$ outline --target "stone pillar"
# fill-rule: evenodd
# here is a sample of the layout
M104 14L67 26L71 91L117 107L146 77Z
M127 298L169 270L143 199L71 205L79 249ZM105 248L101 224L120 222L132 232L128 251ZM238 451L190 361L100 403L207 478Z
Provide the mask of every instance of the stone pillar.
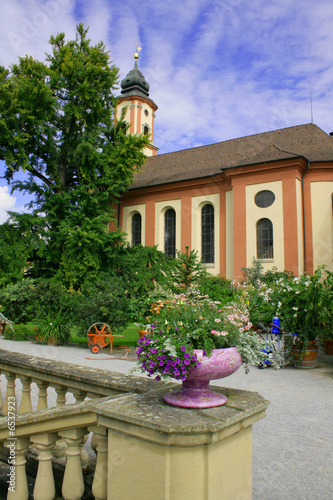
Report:
M84 484L80 458L81 452L81 445L87 432L87 428L79 428L77 429L70 429L62 431L59 434L64 440L67 446L66 455L67 459L62 488L62 494L65 500L80 500L84 492Z
M94 435L97 441L97 446L96 450L97 456L95 472L92 487L92 492L96 500L107 500L107 488L108 466L108 448L107 429L104 427L94 426L88 429L94 432Z
M252 496L252 424L264 417L268 402L256 393L231 389L214 387L216 391L220 391L227 396L228 400L225 406L202 410L177 408L167 405L163 399L163 391L158 391L116 399L97 406L96 410L99 415L98 424L108 428L108 500L176 500L183 498L194 500L219 500L242 499L250 500Z
M14 456L14 463L8 461L10 464L10 474L9 478L7 500L28 500L29 495L27 478L26 475L26 455L29 445L29 438L18 438L14 441L8 440L6 445L10 451L10 457Z
M55 487L52 466L52 449L58 437L57 433L47 433L43 434L38 434L31 436L30 440L35 444L35 446L39 452L38 461L38 469L33 494L34 500L53 500L55 493Z
M49 386L49 383L44 381L37 381L36 383L39 390L38 399L37 410L40 410L45 409L48 407L47 402L47 390Z
M3 416L8 416L8 413L12 414L13 413L17 413L17 403L15 395L15 383L16 377L15 373L7 371L3 371L2 373L6 376L7 382L7 387L5 401L4 403L2 412ZM8 407L12 408L15 407L15 410L11 410L9 413Z
M66 404L66 394L68 390L67 387L62 386L54 384L53 386L56 391L57 395L57 407L62 406ZM62 458L65 457L66 453L66 444L64 440L63 439L59 439L54 446L52 452L54 457L58 458Z
M22 397L20 406L18 414L22 414L27 413L32 411L31 394L31 379L32 378L23 376L21 377L22 387Z

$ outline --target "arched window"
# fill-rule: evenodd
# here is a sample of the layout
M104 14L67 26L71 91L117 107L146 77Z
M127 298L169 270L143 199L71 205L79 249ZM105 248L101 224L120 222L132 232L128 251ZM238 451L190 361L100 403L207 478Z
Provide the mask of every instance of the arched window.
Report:
M141 236L142 220L141 215L140 213L136 213L132 216L131 229L131 244L133 247L138 245L141 244Z
M205 204L202 209L201 214L201 237L202 243L201 247L202 261L205 263L214 263L215 246L214 235L214 207L210 204Z
M167 256L171 256L175 257L176 251L176 214L174 209L170 208L164 213L164 252Z
M272 259L274 255L273 248L273 226L272 221L266 218L262 218L257 223L257 259Z
M149 127L146 125L144 125L143 128L143 134L145 135L149 135Z

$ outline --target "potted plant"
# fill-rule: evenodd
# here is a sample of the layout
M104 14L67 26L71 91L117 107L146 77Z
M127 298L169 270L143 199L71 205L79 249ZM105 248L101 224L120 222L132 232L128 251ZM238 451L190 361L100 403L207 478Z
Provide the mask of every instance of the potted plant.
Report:
M317 341L326 335L328 329L326 325L330 320L332 313L329 305L332 300L332 290L330 285L327 280L328 273L323 267L319 267L313 275L305 274L299 277L284 277L279 279L279 301L276 316L280 317L283 330L289 333L297 334L297 339L292 347L295 366L299 366L305 368L311 368L316 366L317 362L318 348Z
M212 301L206 296L200 296L196 290L190 289L185 293L174 296L167 300L160 300L151 305L151 315L147 318L152 327L149 335L138 340L137 354L138 358L138 369L159 380L171 377L181 381L183 385L180 391L166 394L164 398L167 402L178 406L193 407L202 407L219 406L227 400L224 395L213 393L209 388L209 380L230 375L243 363L247 374L249 364L257 364L269 357L264 351L269 344L251 330L252 325L249 321L246 308L242 302L234 302L221 307L219 302Z
M67 312L63 308L59 308L57 311L51 310L48 312L42 312L40 316L36 320L37 325L36 330L36 341L43 343L47 343L50 345L55 345L68 342L70 334L69 319Z
M149 332L150 334L151 329L151 325L149 324L135 323L135 324L138 328L138 333L140 337L141 338L145 337Z

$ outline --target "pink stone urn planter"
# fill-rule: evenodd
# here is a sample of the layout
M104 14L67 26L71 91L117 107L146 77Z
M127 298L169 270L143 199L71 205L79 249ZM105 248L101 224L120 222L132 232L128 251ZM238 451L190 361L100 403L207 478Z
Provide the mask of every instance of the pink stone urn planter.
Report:
M164 400L171 405L188 408L207 408L220 406L226 403L227 397L223 394L211 391L209 387L210 380L223 378L232 374L241 366L242 362L241 356L235 347L221 349L214 349L209 357L203 355L203 350L193 350L201 364L190 371L180 390L170 392L164 395Z

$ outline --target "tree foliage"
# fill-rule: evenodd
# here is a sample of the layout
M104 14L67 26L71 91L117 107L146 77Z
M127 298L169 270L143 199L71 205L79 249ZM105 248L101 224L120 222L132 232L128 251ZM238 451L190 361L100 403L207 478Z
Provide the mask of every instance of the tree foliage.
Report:
M71 286L78 287L85 277L94 275L101 269L111 265L114 249L121 237L120 231L108 232L108 225L114 218L114 205L126 190L132 180L135 168L139 169L145 159L143 149L148 140L145 136L134 136L126 133L127 129L122 120L115 123L115 93L119 71L110 61L109 55L102 42L92 45L83 26L78 24L76 39L66 42L64 33L50 38L52 53L47 55L46 62L39 62L28 56L21 58L10 70L0 67L0 158L5 160L6 166L4 177L14 188L34 195L33 214L41 219L41 238L45 243L45 248L35 272L40 276L50 277L56 275L64 282ZM26 174L24 180L16 175L23 170Z

